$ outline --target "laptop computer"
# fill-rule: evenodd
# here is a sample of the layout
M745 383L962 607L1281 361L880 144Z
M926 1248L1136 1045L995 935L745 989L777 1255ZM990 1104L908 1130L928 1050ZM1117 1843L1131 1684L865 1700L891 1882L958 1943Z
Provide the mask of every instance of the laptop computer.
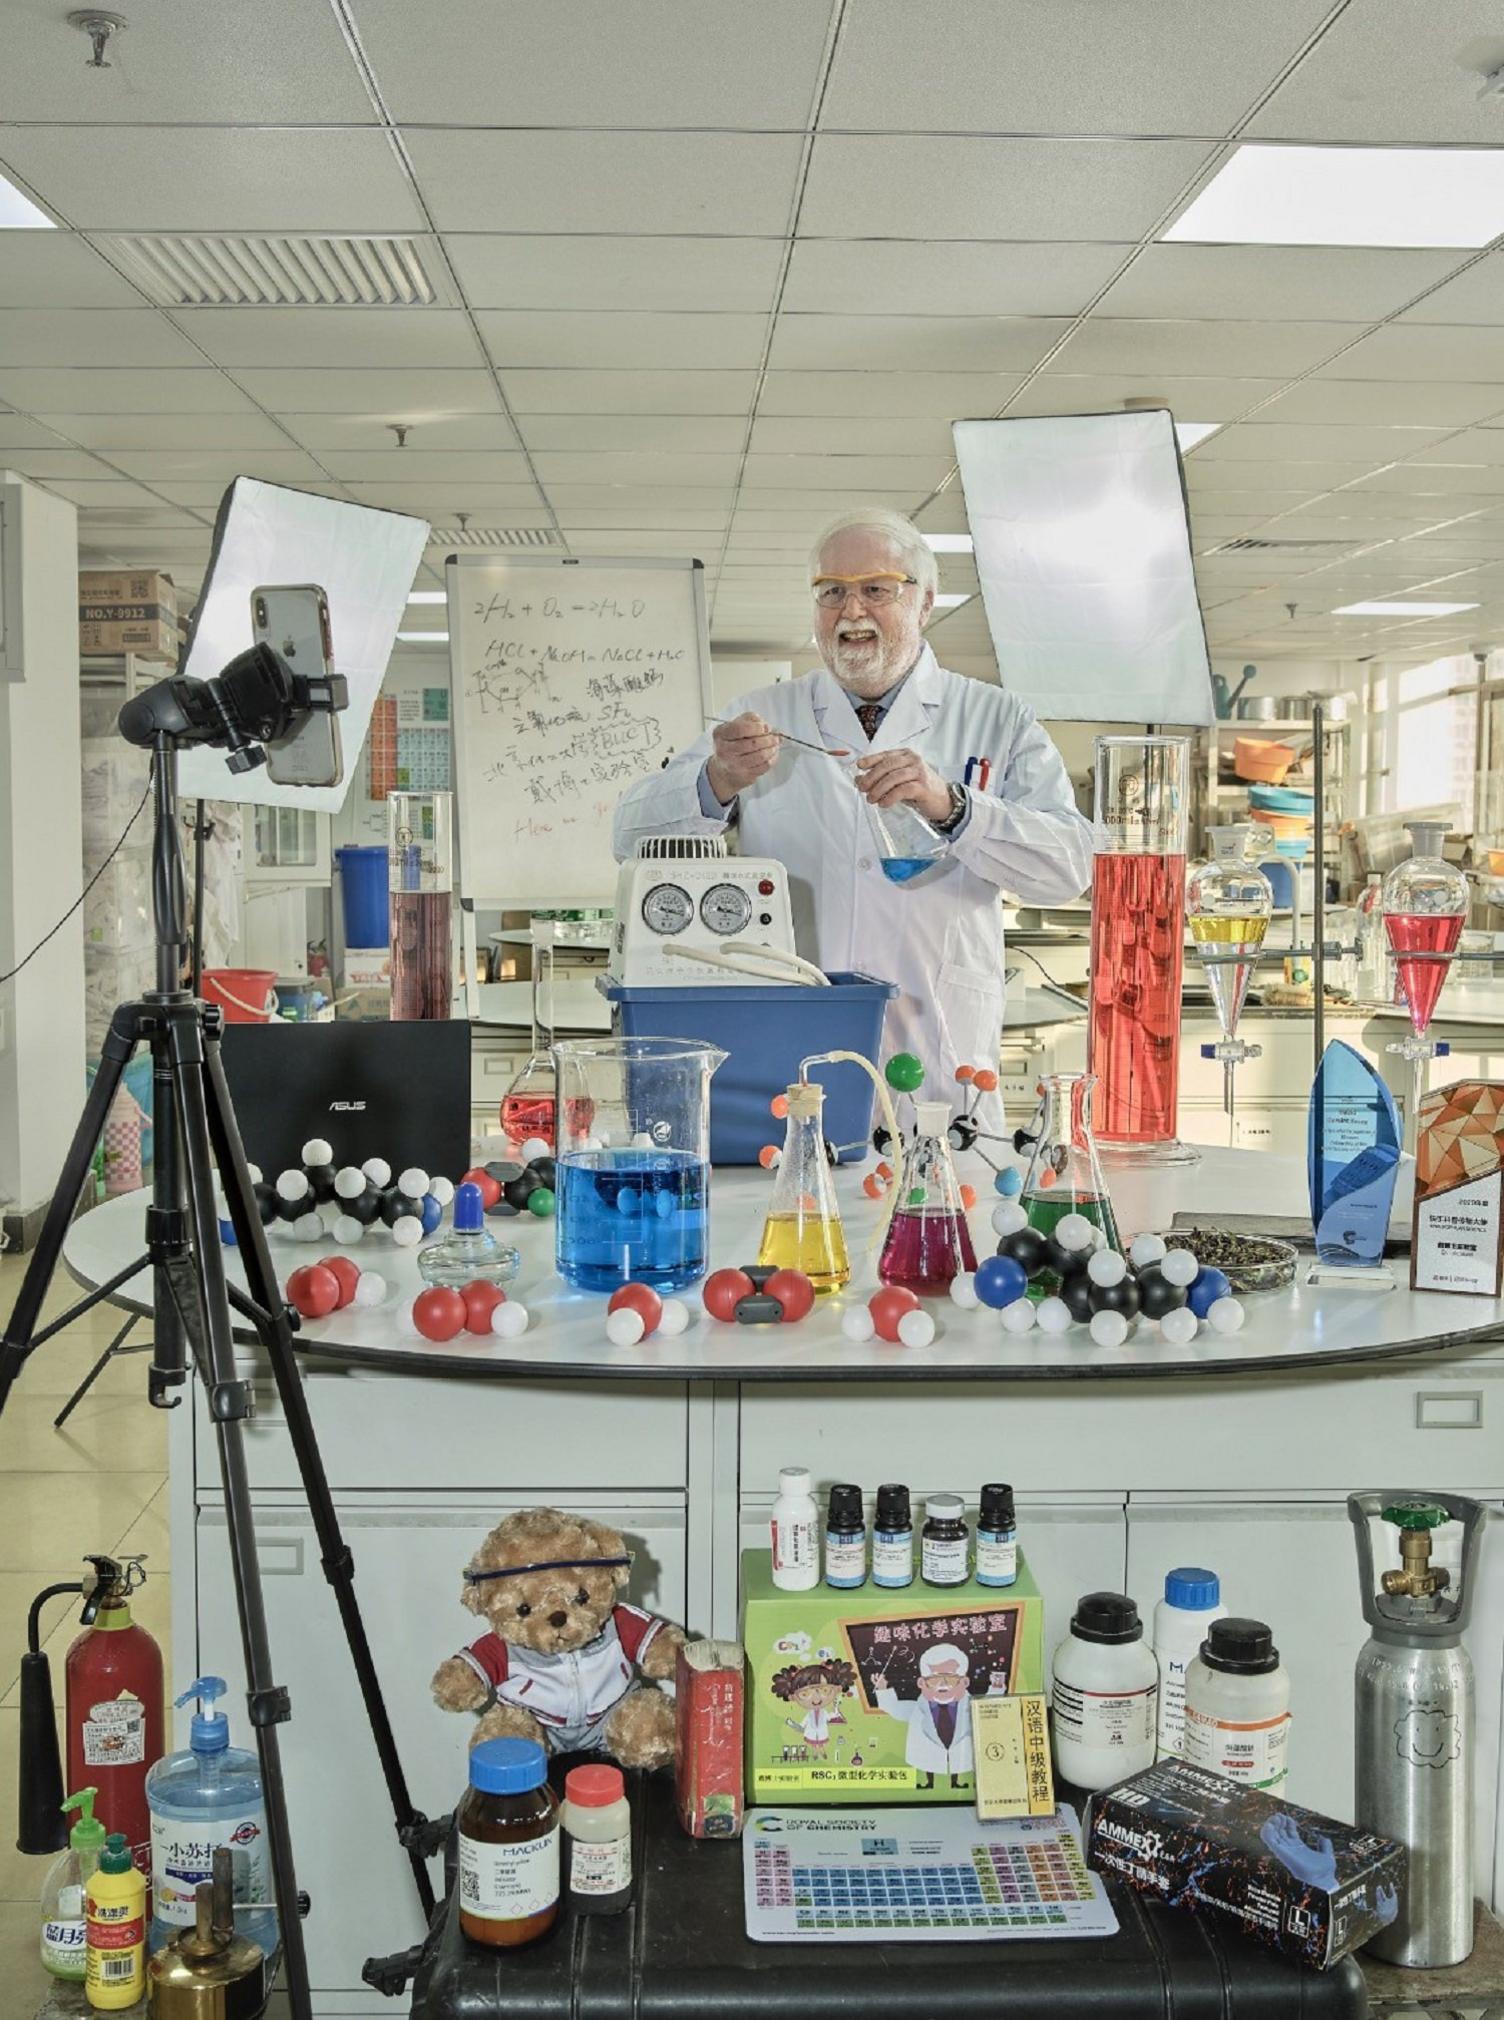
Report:
M336 1165L360 1164L375 1156L387 1160L394 1173L411 1166L456 1180L470 1166L470 1026L466 1020L441 1021L227 1024L222 1037L222 1059L247 1156L269 1180L300 1164L303 1144L322 1137L332 1145Z

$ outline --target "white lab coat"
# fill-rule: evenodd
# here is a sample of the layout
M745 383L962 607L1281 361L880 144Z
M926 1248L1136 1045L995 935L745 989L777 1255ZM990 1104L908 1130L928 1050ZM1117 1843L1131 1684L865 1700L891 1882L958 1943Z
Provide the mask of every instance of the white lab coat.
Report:
M746 693L726 707L728 717L749 710L798 738L855 753L911 747L943 778L963 784L968 758L991 760L987 790L972 787L970 816L941 865L906 887L884 877L851 767L786 744L774 768L739 795L738 828L743 854L779 859L788 870L798 950L827 971L858 971L899 984L884 1025L884 1052L913 1051L926 1065L925 1093L944 1097L959 1064L997 1066L1004 1000L1001 891L1032 903L1061 903L1077 897L1091 880L1091 826L1077 811L1061 757L1029 707L1005 689L943 670L926 644L869 746L848 695L828 671ZM718 834L727 825L702 813L697 778L713 744L708 730L664 767L625 791L617 807L613 840L619 861L633 856L639 839L657 833ZM994 1096L983 1111L984 1127L1001 1128L1001 1108Z
M906 1724L905 1757L907 1764L922 1773L956 1775L970 1774L975 1768L970 1696L955 1703L956 1721L949 1749L939 1739L934 1720L934 1707L928 1698L901 1699L892 1690L879 1690L874 1699L880 1711Z

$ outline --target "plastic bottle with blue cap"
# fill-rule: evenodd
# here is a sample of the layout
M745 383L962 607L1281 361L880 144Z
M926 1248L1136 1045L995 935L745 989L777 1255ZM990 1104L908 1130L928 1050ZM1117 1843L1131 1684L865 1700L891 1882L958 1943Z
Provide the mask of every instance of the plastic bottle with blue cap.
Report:
M228 1687L220 1676L198 1677L175 1702L179 1710L196 1699L200 1707L190 1722L190 1748L165 1756L152 1767L145 1783L151 1826L153 1900L149 1946L153 1954L194 1923L197 1885L212 1880L213 1850L226 1845L232 1854L236 1929L271 1956L278 1939L263 1788L257 1755L230 1745L229 1719L214 1707Z
M1154 1606L1153 1644L1160 1675L1156 1758L1185 1758L1185 1699L1187 1670L1198 1653L1212 1621L1227 1617L1217 1574L1201 1566L1176 1567L1166 1575L1163 1598Z

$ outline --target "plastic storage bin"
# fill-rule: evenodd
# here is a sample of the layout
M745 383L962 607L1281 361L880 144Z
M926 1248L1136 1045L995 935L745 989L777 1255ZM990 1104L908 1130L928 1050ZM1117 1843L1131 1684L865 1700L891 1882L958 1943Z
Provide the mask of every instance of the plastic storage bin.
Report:
M753 983L703 988L627 987L602 977L596 984L612 1005L614 1034L623 1037L653 1036L701 1040L718 1046L730 1056L711 1081L709 1149L712 1166L756 1163L763 1145L781 1142L782 1126L770 1113L770 1100L798 1077L800 1059L837 1048L857 1052L880 1065L884 1012L898 985L861 974L836 972L827 988ZM852 1161L868 1152L874 1094L871 1080L854 1065L838 1063L816 1069L815 1076L826 1089L825 1119L828 1139Z
M388 850L385 845L346 844L335 851L341 882L345 945L356 948L387 947L390 935Z

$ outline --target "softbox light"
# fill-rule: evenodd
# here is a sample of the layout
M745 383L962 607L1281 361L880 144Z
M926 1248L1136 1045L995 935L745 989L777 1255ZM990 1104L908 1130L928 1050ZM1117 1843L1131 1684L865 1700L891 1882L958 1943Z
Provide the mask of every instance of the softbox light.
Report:
M953 430L980 583L1002 685L1049 719L1206 725L1215 719L1206 641L1195 585L1182 469L1170 411L1159 409L1115 414L957 421Z
M228 771L222 751L203 746L182 751L178 765L181 795L326 812L339 811L348 791L429 530L422 519L242 477L227 489L217 515L212 555L180 670L193 679L210 679L253 643L252 593L260 587L317 584L327 594L335 671L348 680L349 706L338 717L343 757L343 779L332 787L278 784L263 766L238 776Z

